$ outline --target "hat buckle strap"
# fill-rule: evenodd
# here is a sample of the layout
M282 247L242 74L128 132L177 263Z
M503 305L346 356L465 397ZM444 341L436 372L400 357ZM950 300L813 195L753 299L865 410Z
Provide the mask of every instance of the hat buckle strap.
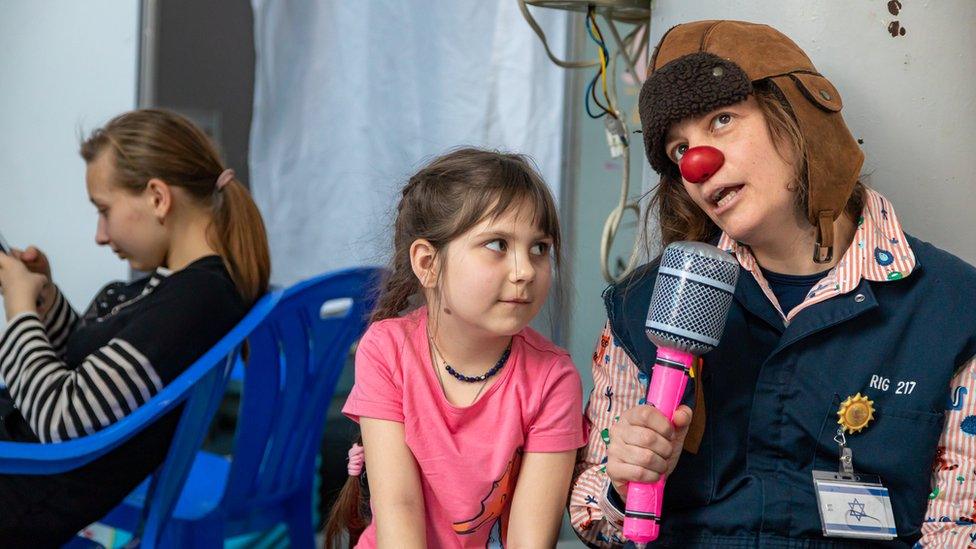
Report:
M829 263L833 257L833 222L834 216L832 210L819 210L817 218L818 221L816 242L814 246L813 257L813 262L821 264Z

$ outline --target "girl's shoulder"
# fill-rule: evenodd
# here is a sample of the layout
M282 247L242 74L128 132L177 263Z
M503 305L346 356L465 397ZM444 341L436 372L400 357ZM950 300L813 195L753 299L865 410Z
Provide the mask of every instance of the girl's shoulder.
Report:
M570 353L530 327L526 327L515 336L520 341L525 362L533 367L543 366L549 369L571 369L575 371L575 367L572 362Z
M181 270L164 275L159 272L153 274L145 285L148 291L147 302L166 308L178 308L216 316L227 316L235 322L246 314L248 307L238 291L230 274L219 256L211 255L197 260Z
M360 346L367 345L394 345L400 348L403 343L416 336L418 330L423 330L426 316L422 308L408 312L405 316L377 320L370 323L361 339Z

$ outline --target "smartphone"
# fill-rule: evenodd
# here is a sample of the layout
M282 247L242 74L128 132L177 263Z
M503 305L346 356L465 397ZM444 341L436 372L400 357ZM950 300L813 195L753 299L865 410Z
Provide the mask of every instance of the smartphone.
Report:
M11 255L11 248L3 237L2 233L0 233L0 252L5 253L3 254Z

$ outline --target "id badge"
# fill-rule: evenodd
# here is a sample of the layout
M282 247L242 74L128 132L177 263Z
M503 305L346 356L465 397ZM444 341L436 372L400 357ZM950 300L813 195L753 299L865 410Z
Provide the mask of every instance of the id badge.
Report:
M876 476L859 474L849 475L837 472L815 470L812 474L824 536L853 538L890 540L897 536L888 490Z

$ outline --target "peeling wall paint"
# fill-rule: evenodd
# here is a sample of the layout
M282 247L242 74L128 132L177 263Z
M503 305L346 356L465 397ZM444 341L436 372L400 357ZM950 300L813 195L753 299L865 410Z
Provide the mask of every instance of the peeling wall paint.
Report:
M888 24L887 28L892 37L905 36L907 32L906 28L901 24L899 20L895 20ZM891 15L898 16L902 7L902 3L898 0L891 0L887 2L887 9Z

